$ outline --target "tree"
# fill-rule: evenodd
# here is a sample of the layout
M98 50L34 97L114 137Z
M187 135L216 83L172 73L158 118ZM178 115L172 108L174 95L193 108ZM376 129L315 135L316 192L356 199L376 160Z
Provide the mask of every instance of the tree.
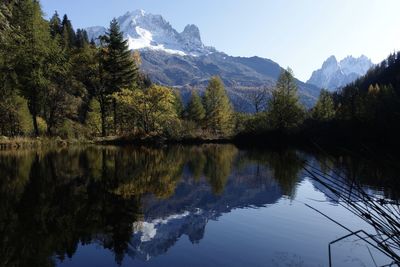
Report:
M62 34L64 48L65 48L68 50L74 48L76 43L76 35L74 29L73 29L71 21L69 20L67 15L64 15L61 25L62 25L61 30L61 36Z
M175 90L173 90L174 98L174 104L176 112L179 118L182 118L183 116L184 110L184 106L181 95L180 95L179 91Z
M299 100L297 93L297 86L290 68L287 70L283 70L272 93L272 97L268 102L268 107L267 112L269 125L274 129L281 131L295 128L303 122L304 116L304 109Z
M113 19L110 24L108 31L105 35L101 37L101 44L103 55L103 65L104 71L108 73L106 84L109 91L113 93L117 92L123 88L131 88L133 87L138 75L138 68L135 62L128 45L127 40L124 40L123 34L116 19Z
M268 89L266 88L261 89L263 90L255 90L248 95L249 99L254 108L255 112L258 113L264 111L266 107L268 94Z
M55 38L57 35L62 36L63 27L62 26L60 18L57 12L57 10L54 15L52 17L49 22L50 28L50 32L52 37Z
M76 42L75 46L78 48L84 48L84 47L89 45L89 41L87 32L85 30L79 29L78 28L76 35Z
M187 118L192 121L198 123L196 124L200 125L203 123L205 116L205 110L200 97L197 92L193 90L191 94L191 98L187 108Z
M130 121L135 121L138 128L148 134L152 133L161 134L170 127L176 127L176 123L178 120L178 116L175 104L175 96L172 90L166 87L153 85L153 86L145 90L134 90L124 89L120 92L114 94L114 96L118 105L127 107L125 110L134 118Z
M315 106L312 110L312 115L313 119L320 121L327 121L332 120L335 116L335 109L333 100L332 96L328 91L323 89L324 90L321 90L319 98Z
M130 89L134 88L138 75L138 68L131 53L127 42L124 38L116 19L112 19L108 32L100 38L101 43L100 58L100 65L102 73L102 80L104 83L104 91L100 102L102 113L104 113L106 109L106 105L108 105L108 96L120 91L122 89L126 88ZM117 107L115 101L113 101L112 109L114 112L114 131L116 131L118 120L116 112Z
M18 79L19 88L24 97L28 100L29 109L32 116L35 136L39 135L37 119L43 103L43 93L49 82L49 78L47 75L47 62L49 58L49 51L48 46L51 40L48 23L43 19L40 5L37 1L27 0L17 5L13 10L13 22L17 28L22 29L20 33L21 37L18 48L14 52L16 57L15 62L15 69Z
M231 133L233 126L232 120L233 110L229 99L226 93L222 80L219 77L215 76L210 79L209 85L206 90L204 97L204 105L206 113L205 121L207 128L214 132L216 134L228 135Z
M92 99L89 104L89 108L85 122L89 129L91 135L96 136L101 135L101 121L100 106L99 102L95 99Z

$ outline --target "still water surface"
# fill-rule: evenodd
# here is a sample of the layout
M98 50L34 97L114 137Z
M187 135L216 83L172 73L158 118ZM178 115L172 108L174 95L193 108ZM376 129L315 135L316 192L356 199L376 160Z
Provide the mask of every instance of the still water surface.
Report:
M232 145L206 145L197 147L139 148L98 148L72 149L46 152L42 151L26 151L0 152L0 266L58 266L62 267L113 266L231 266L328 266L328 243L349 233L304 204L308 204L344 224L352 230L367 229L363 222L338 204L339 199L333 199L328 190L310 177L304 169L306 163L325 171L336 170L348 179L357 179L368 192L390 199L398 200L400 167L385 158L381 162L368 158L338 154L334 156L291 150L276 151L266 150L241 150ZM333 266L375 266L366 244L354 238L350 238L333 245ZM391 262L375 250L370 249L374 259L380 266Z

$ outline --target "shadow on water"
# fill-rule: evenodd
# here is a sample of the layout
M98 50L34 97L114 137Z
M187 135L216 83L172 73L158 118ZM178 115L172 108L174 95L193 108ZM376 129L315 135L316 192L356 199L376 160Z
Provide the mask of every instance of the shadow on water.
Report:
M142 147L73 149L54 151L21 151L0 153L0 265L5 267L28 266L54 266L75 254L81 244L96 244L113 252L116 264L121 264L126 256L143 261L167 253L182 235L187 235L191 243L199 243L203 238L207 222L238 208L259 207L275 203L282 198L294 199L298 183L303 179L300 174L303 170L305 159L310 159L321 166L327 163L347 173L348 177L372 177L364 175L373 173L385 183L391 183L384 177L393 177L378 168L372 173L370 164L363 165L359 159L356 164L342 156L333 159L328 159L320 155L313 156L293 150L274 151L252 150L238 150L235 146L210 144L201 146L173 146L160 149ZM396 197L396 190L382 191L387 197ZM365 184L376 186L374 178L361 181Z

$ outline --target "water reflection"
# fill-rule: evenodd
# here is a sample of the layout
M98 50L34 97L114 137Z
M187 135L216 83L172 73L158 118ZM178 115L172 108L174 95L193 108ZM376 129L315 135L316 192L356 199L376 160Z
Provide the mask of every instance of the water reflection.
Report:
M54 266L75 254L81 244L96 244L113 252L116 264L121 264L125 257L142 260L148 260L168 252L182 235L187 235L191 243L198 243L203 239L207 223L235 209L249 207L264 207L275 203L284 197L293 199L298 185L304 178L301 174L305 160L311 156L292 150L278 151L241 151L232 145L206 145L195 147L176 146L160 149L142 147L138 148L100 148L72 149L46 152L38 151L0 152L0 266ZM349 163L345 158L340 157L328 163L352 177L357 177L370 172L371 165ZM312 160L323 166L327 159L318 155ZM377 168L376 177L392 177L386 173ZM377 181L365 179L365 183L371 182L373 186ZM389 196L395 196L390 192L384 192Z

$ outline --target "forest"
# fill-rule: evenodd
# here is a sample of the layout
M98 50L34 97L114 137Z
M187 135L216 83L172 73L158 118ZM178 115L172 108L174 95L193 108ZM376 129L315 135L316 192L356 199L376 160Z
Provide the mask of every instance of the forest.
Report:
M363 77L342 89L332 93L323 89L315 106L309 110L300 103L293 72L289 69L283 70L275 87L255 93L249 99L257 112L253 114L238 113L234 111L221 78L215 76L211 78L204 94L200 94L194 89L188 103L184 104L177 89L152 83L151 79L140 71L141 60L139 51L130 51L116 20L111 20L107 33L98 40L89 40L85 30L74 29L67 15L61 17L56 12L49 21L45 19L39 2L34 0L7 0L0 3L0 137L36 137L41 136L83 140L105 137L143 138L157 137L169 140L211 139L216 140L263 140L274 137L321 141L365 137L369 140L394 140L400 130L398 126L400 110L400 53L393 53L384 61L373 68Z

